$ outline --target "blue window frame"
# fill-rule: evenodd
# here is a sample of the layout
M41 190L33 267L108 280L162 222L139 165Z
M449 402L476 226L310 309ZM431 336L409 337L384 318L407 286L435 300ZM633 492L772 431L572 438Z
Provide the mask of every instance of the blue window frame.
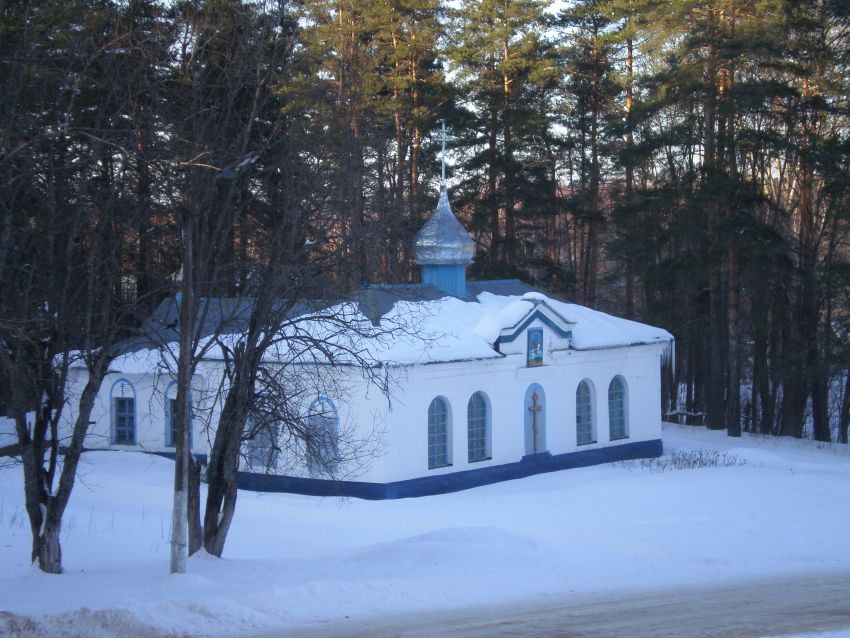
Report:
M122 378L117 380L113 385L110 392L111 422L111 443L122 445L136 445L136 397L134 385L126 379Z
M279 450L278 438L279 434L279 426L275 423L265 423L259 426L249 418L246 424L246 431L251 438L246 443L246 460L251 470L255 472L267 472L276 466Z
M628 438L627 423L626 398L625 381L619 376L615 376L609 385L608 394L609 422L609 428L610 440L615 440Z
M308 444L308 467L313 473L322 474L333 474L337 471L340 462L339 447L339 422L337 410L333 402L325 397L319 397L311 403L308 413L308 429L310 433L311 440Z
M437 397L431 403L428 409L428 468L433 469L450 465L449 444L449 419L447 402L442 397Z
M595 442L593 423L592 404L592 393L589 381L583 380L579 385L576 391L576 421L577 443L579 445L589 444Z
M489 450L489 419L488 406L485 395L481 392L476 392L471 397L468 404L468 462L474 462L484 460L490 457Z
M166 447L176 447L176 440L177 424L176 422L177 402L175 398L168 398L166 402ZM189 442L190 450L193 445L193 407L190 401L189 430Z
M166 401L166 418L167 422L166 441L166 446L172 447L176 447L177 429L177 423L176 419L177 407L177 399L168 398Z

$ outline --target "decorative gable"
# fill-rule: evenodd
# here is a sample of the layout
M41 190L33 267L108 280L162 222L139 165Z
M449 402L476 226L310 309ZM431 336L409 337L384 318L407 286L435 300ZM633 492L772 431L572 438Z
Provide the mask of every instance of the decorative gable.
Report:
M502 327L493 345L502 354L526 354L527 366L545 365L546 353L555 350L564 350L569 348L574 324L566 320L540 299L524 299L532 304L531 309L520 317L514 324Z

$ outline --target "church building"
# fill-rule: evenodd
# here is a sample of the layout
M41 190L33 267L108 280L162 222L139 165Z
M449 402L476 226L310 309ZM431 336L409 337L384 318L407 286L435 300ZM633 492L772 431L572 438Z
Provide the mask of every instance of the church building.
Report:
M392 382L388 394L377 391L356 370L343 371L336 396L318 392L304 400L309 423L332 436L341 432L374 443L373 451L353 467L338 467L332 481L305 462L294 462L284 451L269 454L276 447L267 434L246 443L240 486L249 489L323 495L345 495L373 499L400 498L447 492L551 471L615 461L661 455L661 361L672 350L672 336L664 330L609 315L550 297L516 280L466 281L466 269L473 259L474 243L451 209L444 181L436 211L416 236L414 260L421 269L421 284L364 287L356 296L359 311L375 326L414 320L415 329L369 346ZM117 358L96 402L86 447L173 454L174 378L161 367L159 350L140 348ZM193 383L192 453L203 459L207 455L221 402L222 361L212 354L199 364ZM83 378L78 378L71 392L81 389ZM310 364L304 364L304 375L311 375ZM66 415L66 428L75 414Z

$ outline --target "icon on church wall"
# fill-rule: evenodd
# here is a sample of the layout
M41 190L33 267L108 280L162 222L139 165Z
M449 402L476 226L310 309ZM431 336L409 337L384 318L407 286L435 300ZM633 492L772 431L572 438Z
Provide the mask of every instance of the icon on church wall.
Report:
M528 329L527 367L531 367L543 365L543 332L541 328Z

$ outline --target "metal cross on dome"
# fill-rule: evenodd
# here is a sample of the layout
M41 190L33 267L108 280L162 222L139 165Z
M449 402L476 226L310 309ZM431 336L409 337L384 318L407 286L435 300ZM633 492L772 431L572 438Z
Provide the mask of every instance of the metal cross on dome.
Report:
M442 146L441 161L441 188L445 188L446 184L445 175L445 164L446 142L455 139L446 132L445 119L441 119L441 130L438 132L437 141L441 142Z

